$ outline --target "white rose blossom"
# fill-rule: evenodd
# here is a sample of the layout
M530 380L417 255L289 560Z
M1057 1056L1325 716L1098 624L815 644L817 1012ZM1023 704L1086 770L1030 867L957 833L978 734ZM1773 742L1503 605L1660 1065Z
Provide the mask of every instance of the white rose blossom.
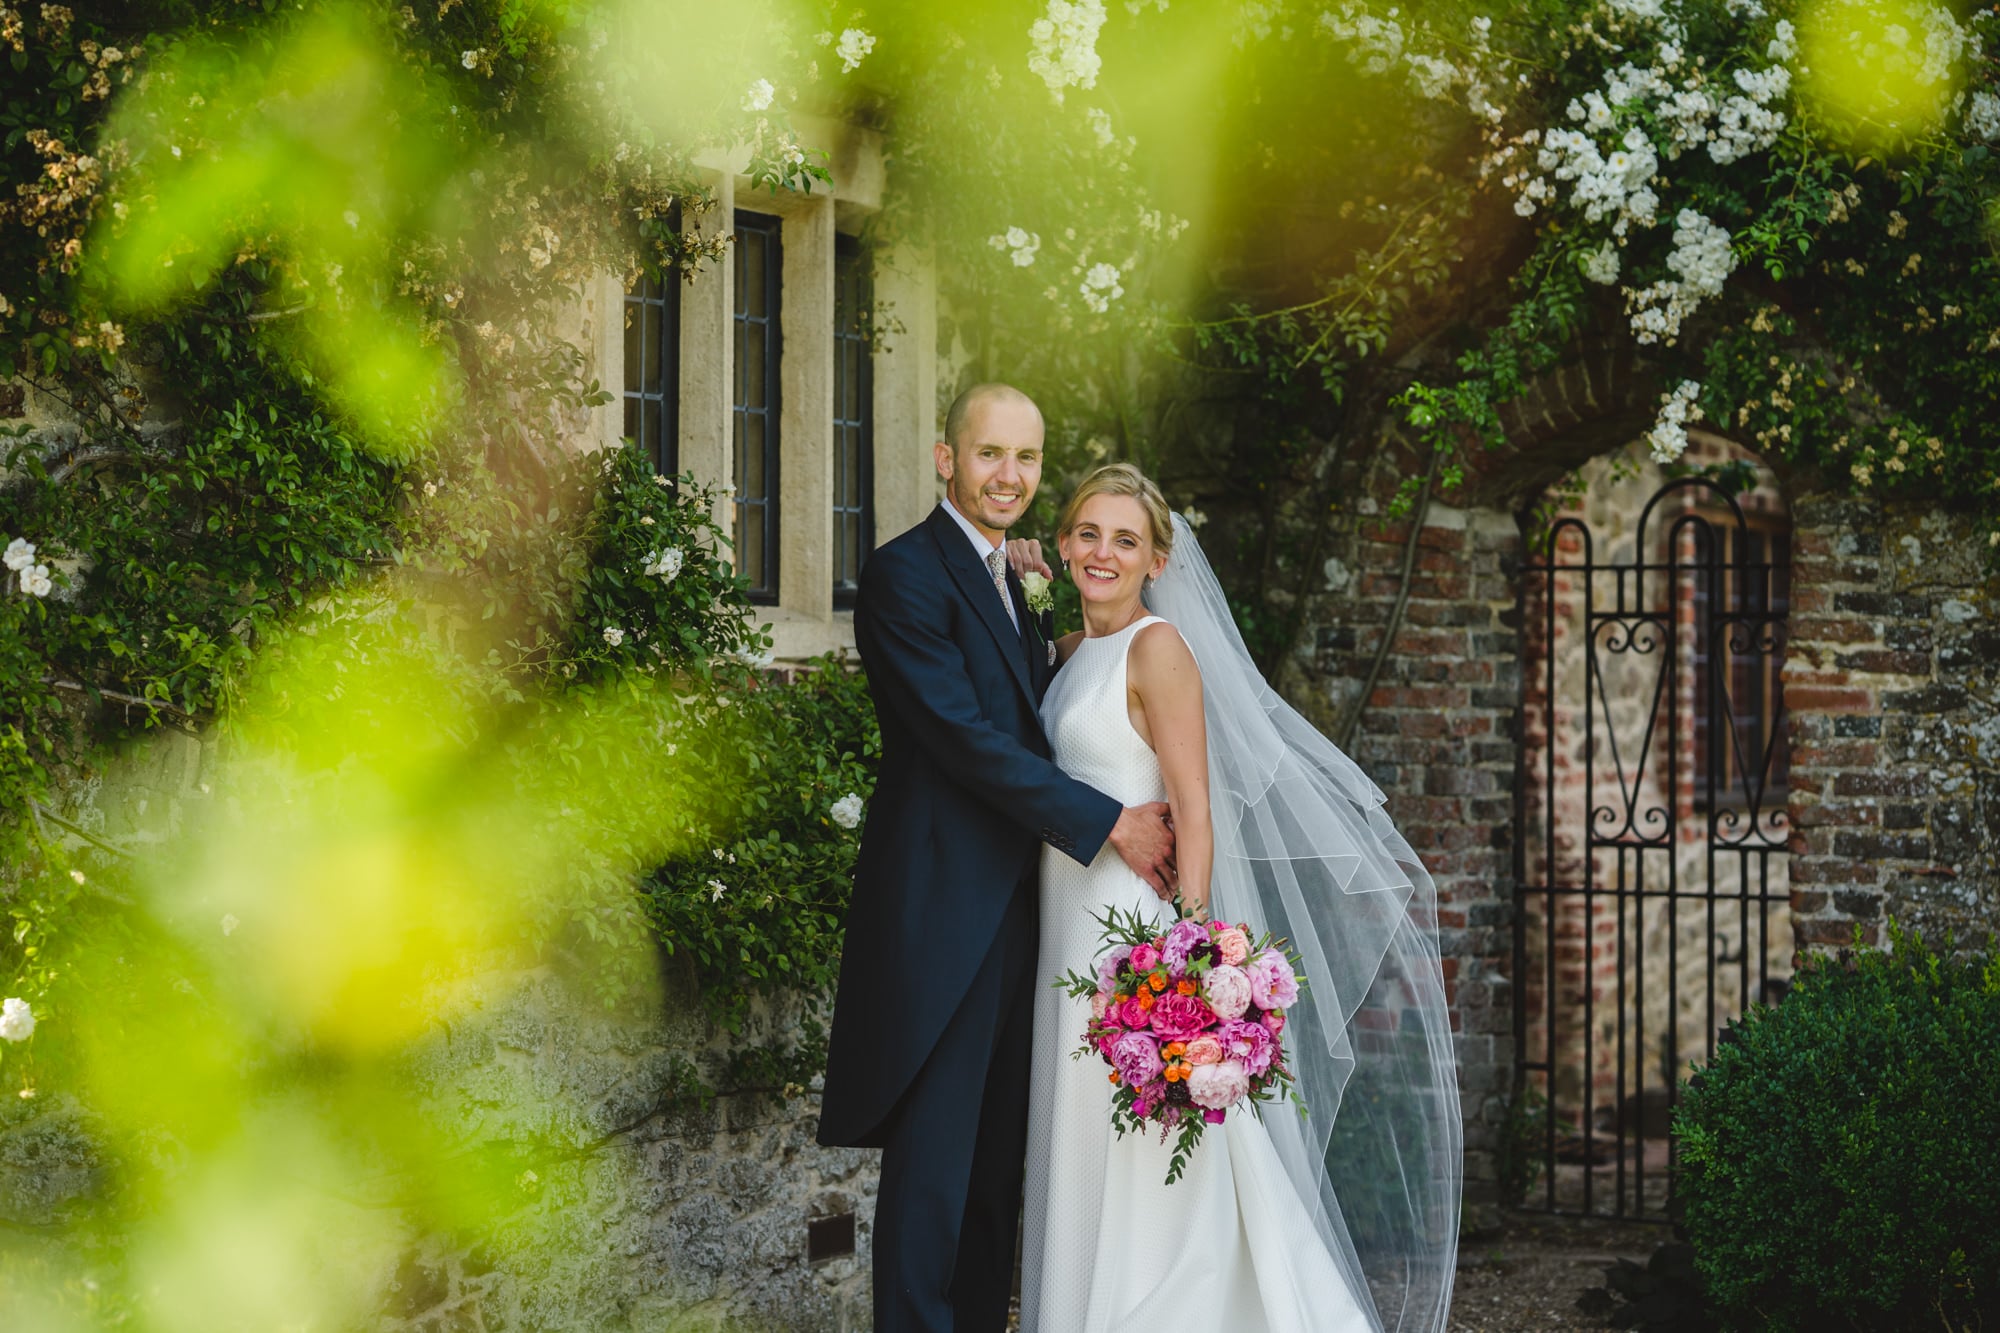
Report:
M615 626L605 626L602 631L602 638L607 645L614 648L621 646L626 636L622 628Z
M1616 282L1621 268L1621 260L1615 243L1607 238L1598 249L1583 256L1582 266L1585 277L1592 282L1607 286Z
M768 79L759 78L748 87L742 100L742 107L747 112L759 112L769 109L775 96L775 89Z
M681 549L676 547L670 547L649 554L641 570L645 575L658 577L670 584L682 569L685 557Z
M1729 232L1694 210L1684 208L1678 215L1673 239L1675 247L1665 263L1680 279L1662 279L1644 289L1628 293L1628 308L1636 340L1643 344L1674 341L1686 319L1692 316L1704 301L1719 294L1736 265Z
M1082 283L1079 289L1086 306L1095 313L1106 313L1111 303L1124 295L1119 268L1109 263L1101 262L1090 267L1084 275Z
M1977 139L1987 141L2000 139L2000 97L1991 92L1982 90L1971 94L1965 114L1965 124L1967 132Z
M863 800L857 793L849 793L833 803L829 811L832 821L841 828L852 830L860 824L863 812Z
M1009 253L1013 264L1018 267L1027 267L1034 263L1041 244L1039 234L1030 232L1018 226L1010 226L1005 233L989 237L988 244L995 249Z
M25 539L17 537L11 540L0 555L0 561L8 570L18 572L26 569L35 564L36 546Z
M843 72L853 72L872 51L876 43L875 36L860 28L846 28L840 35L835 51L842 61Z
M1702 386L1696 381L1686 380L1670 392L1662 395L1662 407L1654 427L1647 436L1652 458L1659 463L1673 462L1683 455L1687 446L1686 422L1701 419L1701 409L1696 401Z
M39 598L46 598L53 589L49 567L44 564L34 564L21 571L19 577L21 590L26 594Z
M17 997L8 997L0 1006L0 1040L17 1043L27 1040L34 1032L36 1021L28 1002Z
M1774 26L1774 36L1767 46L1766 55L1773 60L1789 60L1797 54L1796 34L1793 24L1787 20L1781 18Z
M1101 0L1049 0L1046 16L1030 26L1031 52L1028 63L1030 71L1041 77L1060 104L1068 87L1094 88L1102 63L1094 47L1107 15Z

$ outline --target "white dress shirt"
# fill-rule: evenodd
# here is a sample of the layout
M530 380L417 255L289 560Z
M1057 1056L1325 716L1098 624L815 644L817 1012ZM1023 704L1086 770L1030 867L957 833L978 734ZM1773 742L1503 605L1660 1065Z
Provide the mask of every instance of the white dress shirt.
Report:
M947 495L940 503L940 508L949 515L972 543L982 566L988 564L988 556L995 550L1004 551L1004 541L991 541L983 534L961 513Z
M990 569L990 555L996 551L1004 553L1004 539L996 542L988 539L961 513L947 496L940 504L940 508L949 515L965 534L972 544L980 563ZM1002 602L1009 619L1018 631L1020 627L1010 597L1003 597Z

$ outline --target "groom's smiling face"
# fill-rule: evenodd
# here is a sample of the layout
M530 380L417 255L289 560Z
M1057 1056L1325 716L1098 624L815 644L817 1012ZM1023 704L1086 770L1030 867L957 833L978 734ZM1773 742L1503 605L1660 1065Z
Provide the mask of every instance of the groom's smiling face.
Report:
M996 541L1024 515L1038 487L1042 469L1043 423L1038 408L1023 395L983 397L968 408L958 440L936 445L935 456L940 475L945 479L950 500L959 513Z

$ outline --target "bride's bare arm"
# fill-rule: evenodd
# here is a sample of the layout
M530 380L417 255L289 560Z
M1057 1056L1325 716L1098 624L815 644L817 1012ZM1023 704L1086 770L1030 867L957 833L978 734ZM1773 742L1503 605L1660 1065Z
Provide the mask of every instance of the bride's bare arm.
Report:
M1145 627L1137 635L1128 660L1128 694L1133 723L1158 757L1176 834L1176 858L1183 906L1191 913L1206 915L1214 848L1209 792L1208 751L1201 679L1197 663L1179 633L1166 623Z

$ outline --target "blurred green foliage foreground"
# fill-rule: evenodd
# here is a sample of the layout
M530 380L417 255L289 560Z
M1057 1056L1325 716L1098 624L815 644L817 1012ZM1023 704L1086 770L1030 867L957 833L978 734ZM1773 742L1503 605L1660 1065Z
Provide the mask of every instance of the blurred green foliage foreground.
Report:
M822 116L881 131L894 169L868 243L933 255L954 363L1024 385L1051 420L1049 502L1086 466L1119 455L1160 472L1177 504L1202 503L1252 647L1275 664L1310 625L1327 552L1365 520L1356 494L1451 498L1534 377L1586 352L1639 359L1660 389L1647 446L1671 460L1703 420L1785 465L1790 485L1959 503L2000 522L1993 143L2000 134L1992 12L1894 0L1536 0L1488 13L1469 3L1049 4L465 0L280 4L273 0L0 4L0 552L0 910L0 1104L8 1127L58 1110L90 1125L89 1186L49 1215L25 1199L0 1219L0 1325L182 1329L342 1327L366 1321L390 1255L415 1233L557 1246L520 1218L536 1184L603 1147L559 1097L525 1079L475 1107L426 1105L407 1074L425 1042L492 998L489 979L538 969L641 1019L660 1003L661 968L697 979L703 1017L743 1040L674 1054L687 1097L738 1086L795 1094L817 1060L811 1007L838 962L838 920L875 743L859 680L832 662L778 686L707 494L630 451L579 452L603 393L558 328L587 277L677 279L725 252L697 156L727 153L757 190L820 189L830 172L797 127ZM162 812L119 801L119 778L167 737L203 749L207 790ZM760 1004L804 1011L777 1041L756 1034Z
M417 1072L430 1045L490 1013L524 977L546 974L628 1023L659 1019L663 973L698 994L721 1039L673 1054L671 1089L691 1103L743 1085L795 1096L817 1058L812 1003L829 985L855 833L846 812L871 793L873 730L860 679L834 661L777 684L707 491L630 450L580 454L585 412L604 401L552 318L597 269L664 274L714 257L669 224L702 208L692 147L741 139L771 189L813 180L780 112L712 115L687 101L597 96L631 65L560 78L581 11L558 6L445 7L422 20L369 4L289 9L231 4L0 9L7 203L0 206L0 369L29 392L27 426L0 439L0 545L19 540L0 614L0 985L11 1006L0 1050L0 1133L50 1115L86 1135L87 1189L0 1201L0 1327L204 1329L355 1326L375 1311L413 1236L487 1245L494 1257L556 1243L523 1214L542 1188L614 1148L587 1108L525 1077L444 1102ZM199 782L150 810L125 781L162 737L200 752ZM802 1021L732 1042L762 999L804 1007ZM664 10L643 41L608 44L621 60L642 60L679 31ZM743 32L711 31L753 58L766 16L745 11ZM9 1181L38 1181L37 1163L10 1162Z

